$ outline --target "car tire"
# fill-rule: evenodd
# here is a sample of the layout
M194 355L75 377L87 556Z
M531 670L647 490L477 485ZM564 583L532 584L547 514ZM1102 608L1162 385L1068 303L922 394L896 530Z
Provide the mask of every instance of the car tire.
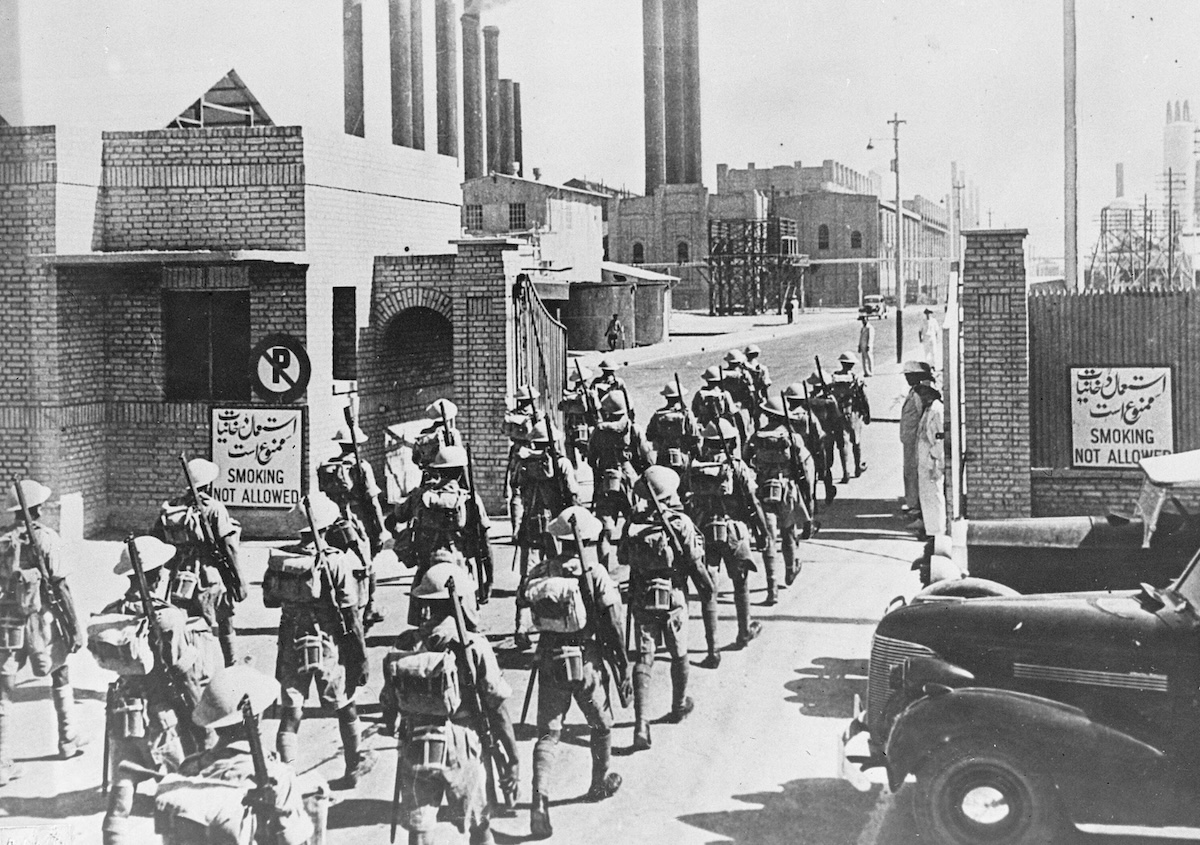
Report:
M981 578L968 577L956 580L946 580L934 582L917 593L913 600L933 596L942 596L968 598L991 597L1009 597L1021 595L1019 591L1001 583Z
M923 841L943 845L1055 845L1073 841L1077 834L1063 812L1053 779L1030 763L1027 757L1004 743L978 738L962 738L951 742L932 753L918 772L911 808Z

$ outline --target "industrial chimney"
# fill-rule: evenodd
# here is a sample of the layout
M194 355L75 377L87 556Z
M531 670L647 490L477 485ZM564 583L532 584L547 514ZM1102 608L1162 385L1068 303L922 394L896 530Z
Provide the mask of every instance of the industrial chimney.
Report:
M481 41L480 20L477 14L463 14L461 18L463 59L463 134L464 178L470 180L486 175L485 165L482 46Z
M424 61L423 0L411 0L409 35L410 33L412 133L412 148L423 151L426 146L425 140Z
M455 0L436 0L435 19L437 133L437 152L441 155L458 157L457 58L457 34L455 18Z
M486 108L487 143L487 172L504 172L500 162L500 142L502 117L500 105L499 58L498 52L499 28L494 26L488 26L483 28L484 45L485 100Z
M664 95L664 57L663 0L643 0L644 95L645 147L645 195L651 196L665 180Z
M1124 195L1124 167L1123 163L1117 163L1115 167L1115 194L1116 198L1122 198Z

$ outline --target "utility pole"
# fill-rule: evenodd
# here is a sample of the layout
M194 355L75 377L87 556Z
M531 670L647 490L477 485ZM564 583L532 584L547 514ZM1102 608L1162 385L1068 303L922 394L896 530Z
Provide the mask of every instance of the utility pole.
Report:
M1065 282L1068 290L1079 290L1080 280L1078 269L1078 169L1076 107L1076 47L1075 0L1063 0L1064 22L1063 38L1064 60L1064 129L1065 239Z
M894 156L892 166L895 176L896 236L896 279L897 301L896 328L896 362L903 363L903 309L906 303L906 295L903 274L903 210L901 198L899 155L899 126L907 122L898 118L898 113L894 113L893 119L887 122L893 126Z

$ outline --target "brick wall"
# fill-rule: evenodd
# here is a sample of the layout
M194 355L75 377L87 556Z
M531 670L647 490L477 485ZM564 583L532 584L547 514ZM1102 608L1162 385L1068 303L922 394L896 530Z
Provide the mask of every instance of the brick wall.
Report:
M303 139L299 127L233 127L220 128L103 133L103 179L98 201L94 247L103 251L192 249L251 250L303 250L305 242Z
M965 515L973 519L1029 516L1031 512L1029 391L1027 310L1023 242L1027 230L983 230L965 232L966 242L962 289L963 396L966 437Z

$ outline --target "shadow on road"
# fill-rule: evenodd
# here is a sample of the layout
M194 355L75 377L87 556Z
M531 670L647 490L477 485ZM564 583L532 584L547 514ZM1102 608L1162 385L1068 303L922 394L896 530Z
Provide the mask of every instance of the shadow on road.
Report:
M853 696L857 694L864 698L866 694L868 666L866 660L820 657L813 660L813 665L796 670L799 677L786 683L785 688L793 694L785 700L799 704L803 715L817 717L852 718Z
M34 818L63 819L74 817L88 816L104 811L107 806L107 800L97 788L93 787L49 796L34 796L26 797L16 796L0 798L0 814L7 816L18 816ZM145 810L144 802L138 802L144 804L140 809Z
M860 793L844 781L833 779L793 780L783 785L782 792L760 793L733 796L736 800L761 805L758 809L735 810L717 813L690 814L678 817L682 822L727 838L739 845L854 845L862 828L863 819L867 818L876 802L878 792Z

